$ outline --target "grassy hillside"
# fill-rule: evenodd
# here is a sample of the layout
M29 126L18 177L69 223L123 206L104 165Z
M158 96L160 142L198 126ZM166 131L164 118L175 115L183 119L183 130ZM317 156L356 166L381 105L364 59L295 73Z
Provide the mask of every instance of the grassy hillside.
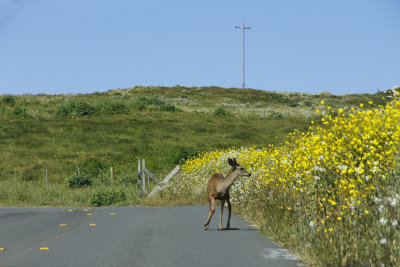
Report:
M293 129L304 130L308 128L309 121L313 119L322 99L330 103L333 108L358 106L360 102L373 101L377 104L383 104L381 94L336 96L325 93L317 95L271 92L257 90L227 89L215 87L138 87L114 90L106 92L81 95L28 95L16 96L6 95L0 96L0 157L0 181L8 182L13 181L15 168L18 182L43 182L47 168L49 183L62 184L76 172L77 168L88 169L94 162L101 171L105 172L112 166L117 178L130 177L134 180L138 158L145 158L147 167L158 176L162 176L169 172L174 166L195 155L200 151L206 151L217 148L260 146L277 143Z

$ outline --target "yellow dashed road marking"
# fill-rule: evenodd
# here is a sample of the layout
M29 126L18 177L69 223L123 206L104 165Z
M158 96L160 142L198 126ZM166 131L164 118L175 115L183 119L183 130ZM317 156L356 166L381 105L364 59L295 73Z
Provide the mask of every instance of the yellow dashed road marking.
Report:
M112 212L108 214L112 215L115 215L117 213Z
M90 227L96 226L96 224L89 224Z
M86 215L91 216L94 214L89 213Z
M45 243L56 240L60 240L61 238L66 236L72 233L76 233L80 229L86 226L87 227L86 223L91 221L95 218L100 216L104 214L98 213L100 214L96 214L89 218L89 217L85 218L82 222L76 225L73 224L64 231L58 231L55 235L48 237L44 241L42 237L33 239L22 245L18 245L18 251L4 262L1 262L1 265L7 266L11 264L32 250L36 250L39 245ZM40 251L45 251L50 250L50 247L39 247ZM4 249L7 250L9 249Z
M60 227L66 227L66 224L60 224Z
M0 248L0 251L3 251L4 249L5 248Z

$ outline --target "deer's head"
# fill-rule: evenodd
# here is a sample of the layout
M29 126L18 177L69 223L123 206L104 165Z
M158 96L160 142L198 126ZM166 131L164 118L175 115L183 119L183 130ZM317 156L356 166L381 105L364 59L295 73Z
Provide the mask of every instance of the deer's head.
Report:
M229 158L228 158L228 163L231 167L232 165L232 172L238 175L239 176L246 176L250 177L251 175L251 173L247 171L237 163L236 158L233 159Z

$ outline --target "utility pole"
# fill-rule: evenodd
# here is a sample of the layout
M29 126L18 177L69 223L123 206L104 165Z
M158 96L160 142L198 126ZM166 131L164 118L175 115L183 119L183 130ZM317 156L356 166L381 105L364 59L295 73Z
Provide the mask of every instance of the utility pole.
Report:
M243 21L243 23L241 27L239 26L235 26L235 28L243 30L242 31L242 37L243 47L242 45L243 51L242 55L243 69L243 90L245 87L245 30L248 30L252 28L250 27L245 27L245 21Z

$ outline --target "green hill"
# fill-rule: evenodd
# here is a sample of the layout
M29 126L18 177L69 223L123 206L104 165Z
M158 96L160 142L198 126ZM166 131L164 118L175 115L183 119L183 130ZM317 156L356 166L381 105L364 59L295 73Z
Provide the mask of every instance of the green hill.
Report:
M315 110L319 108L321 99L331 104L332 108L357 106L362 102L373 101L377 104L383 104L381 93L370 95L350 95L338 96L327 93L312 95L301 93L285 93L246 89L227 89L216 87L146 87L138 86L128 89L119 89L101 93L69 95L24 95L18 96L6 95L0 96L0 162L0 181L13 182L15 169L17 181L34 182L43 182L47 168L49 184L62 184L79 169L87 169L94 164L104 172L113 166L115 177L135 177L138 157L146 159L146 166L158 176L164 176L176 165L201 151L219 148L250 146L263 146L281 141L284 136L295 129L306 130L316 115Z

